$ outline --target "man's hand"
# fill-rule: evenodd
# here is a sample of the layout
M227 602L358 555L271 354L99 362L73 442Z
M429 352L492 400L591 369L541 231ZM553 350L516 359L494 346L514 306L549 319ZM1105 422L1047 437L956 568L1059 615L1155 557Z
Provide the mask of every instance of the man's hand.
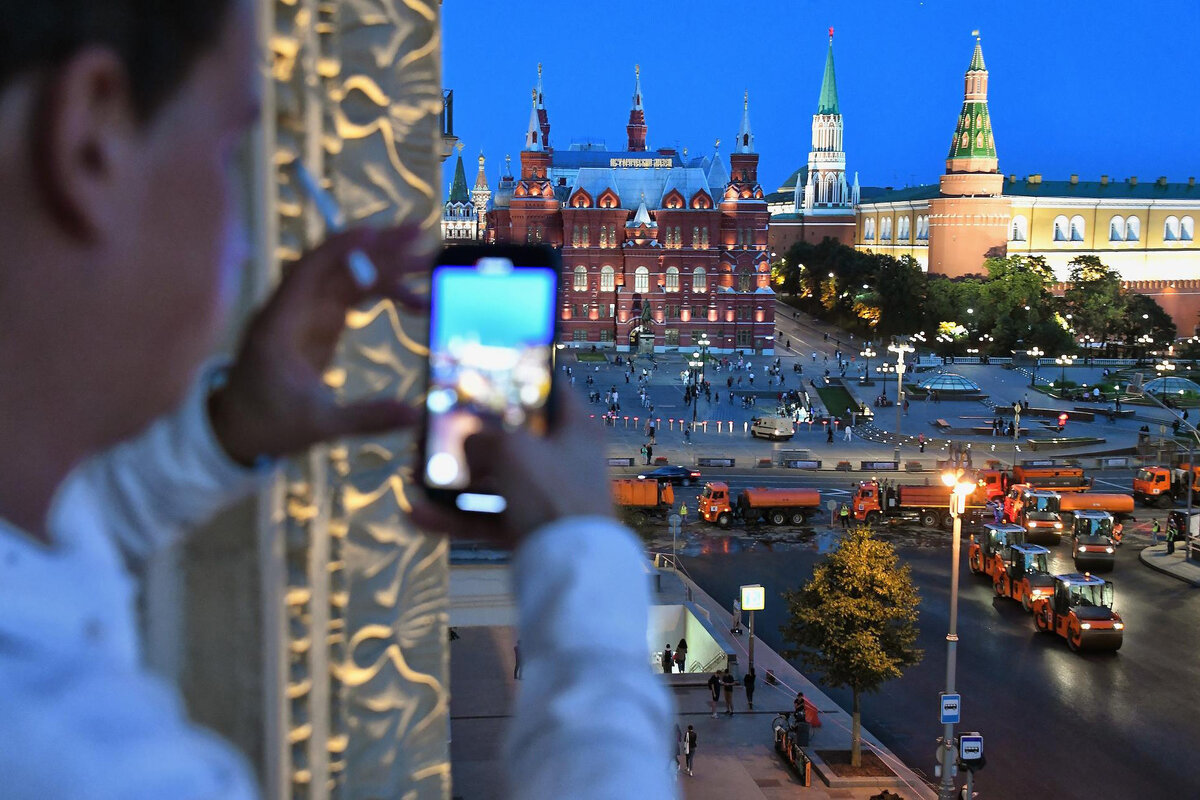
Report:
M343 330L347 311L372 296L389 297L412 309L423 309L423 303L402 286L402 278L427 271L433 254L425 235L414 225L379 231L360 229L336 235L292 265L268 302L250 321L225 385L210 396L209 411L216 436L227 453L239 463L251 465L260 457L280 457L341 436L381 432L411 425L419 413L396 399L373 400L342 406L323 378ZM347 254L356 249L366 252L380 272L375 286L364 289L357 285L346 263Z
M457 534L462 538L483 539L514 549L526 536L543 525L568 516L612 516L613 510L608 477L603 461L604 441L598 426L588 421L578 398L565 382L556 381L555 391L558 404L554 430L545 438L522 431L507 433L492 429L471 436L465 443L468 466L478 483L508 499L508 509L500 515L466 514L423 500L414 504L412 519L424 529Z

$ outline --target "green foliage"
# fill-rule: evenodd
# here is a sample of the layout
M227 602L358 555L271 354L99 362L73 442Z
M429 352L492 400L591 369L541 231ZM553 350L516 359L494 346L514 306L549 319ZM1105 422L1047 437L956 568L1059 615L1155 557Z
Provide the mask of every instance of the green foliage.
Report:
M875 538L866 526L850 530L838 548L816 566L812 578L800 589L782 594L789 611L788 620L781 628L784 640L795 647L784 651L785 657L798 659L831 686L852 689L855 720L852 741L852 761L857 764L860 752L858 716L861 694L875 691L887 681L900 677L904 669L920 662L924 653L916 646L919 597L908 565L901 565L893 546Z

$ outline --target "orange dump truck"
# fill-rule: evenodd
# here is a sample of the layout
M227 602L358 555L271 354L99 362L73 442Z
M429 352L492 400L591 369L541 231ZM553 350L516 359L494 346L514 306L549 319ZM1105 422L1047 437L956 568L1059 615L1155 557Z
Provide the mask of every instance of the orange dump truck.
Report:
M885 488L876 480L860 482L853 498L852 513L855 519L872 524L888 519L908 519L917 521L925 527L952 527L952 517L949 510L951 489L940 483L929 485L889 485ZM980 485L966 500L965 522L978 522L985 515L988 498L984 486Z
M1163 466L1150 466L1137 470L1133 480L1133 496L1145 505L1156 505L1170 506L1178 499L1186 497L1188 489L1188 473L1191 472L1193 495L1200 495L1200 467L1193 467L1189 470L1189 464L1183 464L1178 468L1171 468Z
M753 523L763 520L775 525L791 524L800 525L820 508L820 495L817 489L750 488L743 490L734 501L733 494L726 483L721 481L710 481L705 484L698 501L701 518L725 528L730 526L735 518L747 523Z
M1089 490L1092 485L1092 479L1086 476L1081 468L1071 466L1033 467L1015 466L1009 474L999 470L984 469L976 471L980 481L986 488L988 498L996 498L1006 493L1005 488L1023 484L1032 490L1052 490L1060 493L1081 492Z
M611 492L615 506L623 513L636 522L644 522L649 516L663 516L670 510L674 503L673 487L668 483L659 483L655 481L641 481L629 479L616 479L611 481Z

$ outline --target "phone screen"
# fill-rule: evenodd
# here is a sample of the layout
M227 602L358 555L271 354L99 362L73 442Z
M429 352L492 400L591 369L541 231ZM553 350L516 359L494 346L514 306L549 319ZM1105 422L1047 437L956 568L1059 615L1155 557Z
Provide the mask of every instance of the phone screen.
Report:
M543 435L549 426L558 271L550 267L515 267L507 258L482 258L474 265L439 264L433 269L431 290L430 359L424 473L424 483L429 489L456 492L456 504L463 510L495 513L504 509L503 498L475 491L465 456L464 440L491 422L510 430L524 428Z

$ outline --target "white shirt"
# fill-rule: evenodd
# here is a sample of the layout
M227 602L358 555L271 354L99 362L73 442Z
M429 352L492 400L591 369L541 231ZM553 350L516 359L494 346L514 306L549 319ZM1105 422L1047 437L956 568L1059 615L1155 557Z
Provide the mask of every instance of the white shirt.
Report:
M241 755L213 734L191 723L176 689L141 666L135 608L136 585L129 568L205 520L227 502L255 487L256 474L229 461L217 442L205 414L206 387L201 382L178 411L157 421L142 435L88 461L70 474L56 493L46 524L53 546L43 545L0 519L0 794L7 800L94 798L121 800L249 800L257 795L253 774ZM628 530L607 518L564 519L534 532L516 553L513 564L525 669L507 749L512 797L623 798L643 794L671 799L677 795L668 773L672 701L645 661L649 587L641 548Z

